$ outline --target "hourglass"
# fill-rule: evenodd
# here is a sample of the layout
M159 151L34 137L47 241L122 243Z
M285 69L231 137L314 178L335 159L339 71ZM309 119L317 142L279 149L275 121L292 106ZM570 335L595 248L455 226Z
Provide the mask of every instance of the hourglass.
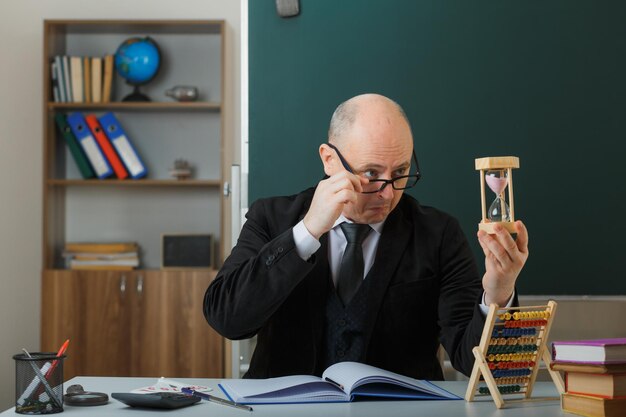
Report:
M482 218L479 224L479 230L483 230L490 234L495 234L494 228L496 224L500 224L512 234L516 233L514 225L515 220L514 213L513 186L512 169L519 168L519 158L512 156L505 156L503 157L488 157L475 159L475 169L480 171L481 193ZM485 183L495 195L495 198L487 210L487 208L485 192ZM506 196L505 191L508 187L508 203Z

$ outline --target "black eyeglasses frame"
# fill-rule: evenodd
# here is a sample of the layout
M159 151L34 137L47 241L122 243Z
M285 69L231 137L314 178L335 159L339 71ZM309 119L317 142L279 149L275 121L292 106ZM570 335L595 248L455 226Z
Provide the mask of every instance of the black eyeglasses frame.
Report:
M419 164L414 149L412 152L412 157L415 164L416 172L415 174L406 175L388 179L370 179L369 183L380 182L381 186L378 190L372 191L363 191L362 194L374 194L383 191L386 186L390 183L394 190L405 190L414 187L421 177L421 173L419 168ZM326 144L336 152L344 168L349 172L356 175L354 171L345 159L337 147L327 142ZM395 181L405 178L407 178L407 184L403 187L396 187ZM411 183L410 179L415 179Z

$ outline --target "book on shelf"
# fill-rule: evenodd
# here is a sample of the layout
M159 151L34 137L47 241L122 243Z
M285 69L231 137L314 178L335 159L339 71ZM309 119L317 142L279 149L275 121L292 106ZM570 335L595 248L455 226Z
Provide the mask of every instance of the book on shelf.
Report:
M596 396L604 398L626 398L626 373L616 374L600 374L572 372L566 372L565 377L566 391L569 393Z
M95 253L102 254L121 253L138 252L138 245L134 242L67 242L65 245L65 252L72 252Z
M64 139L81 174L84 179L94 178L95 174L91 166L78 141L67 122L65 115L56 113L55 117L55 121L59 130L64 138Z
M75 102L80 103L84 102L83 83L83 65L82 58L78 56L71 56L70 59L70 73L72 89L72 101Z
M56 103L61 102L59 87L58 71L56 62L52 61L51 64L51 82L53 101Z
M67 102L65 86L62 56L55 56L53 59L55 65L57 82L59 93L59 102Z
M64 251L63 254L64 257L79 260L107 260L128 259L137 258L139 254L135 251L131 252L105 253L100 253L78 252L72 252Z
M103 130L98 120L95 115L85 115L85 120L97 142L113 170L118 179L124 179L128 177L128 173L117 153L114 149L109 139Z
M573 341L554 341L552 347L552 354L553 360L558 361L597 364L615 363L626 362L626 338L612 338L608 339L579 340Z
M296 375L265 379L236 379L224 380L218 385L228 398L237 403L248 404L348 402L356 400L381 399L441 400L457 400L462 399L426 380L419 380L401 375L365 364L353 362L341 362L328 367L321 377L306 375Z
M70 269L89 269L93 267L103 267L112 266L127 267L131 269L139 266L139 260L138 256L133 258L109 259L83 260L79 259L70 259L69 264Z
M104 270L111 271L109 270L118 271L131 271L136 268L132 266L118 265L106 265L79 265L71 266L70 269L75 270Z
M90 57L83 57L83 79L84 101L86 103L92 103L91 84L91 61Z
M113 66L114 62L113 59L113 55L106 55L104 58L103 83L102 89L101 100L104 103L110 103L112 96L113 71Z
M561 406L564 411L573 413L589 417L622 417L626 415L626 398L613 399L609 399L586 395L575 394L565 392L561 398Z
M102 58L98 57L93 57L91 64L91 88L92 102L97 103L101 103L102 91Z
M72 85L70 71L70 60L68 56L63 56L61 57L63 76L63 83L65 88L65 92L66 102L72 102L73 100Z

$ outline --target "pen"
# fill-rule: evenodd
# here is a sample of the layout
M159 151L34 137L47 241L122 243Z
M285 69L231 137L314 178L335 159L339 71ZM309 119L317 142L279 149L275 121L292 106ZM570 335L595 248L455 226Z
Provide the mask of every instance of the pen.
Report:
M342 390L344 390L344 389L343 385L340 384L327 377L325 377L325 380L338 387Z
M59 350L56 356L59 358L64 354L67 349L68 346L70 341L68 338L62 345ZM58 360L54 360L56 361L53 361L51 366L47 373L45 374L46 378L50 377L55 369L58 363Z
M185 387L180 390L186 394L196 396L205 400L219 404L229 406L240 409L248 411L253 411L253 408L247 405L242 404L238 404L235 402L225 399L220 398L212 395L196 391L189 388Z

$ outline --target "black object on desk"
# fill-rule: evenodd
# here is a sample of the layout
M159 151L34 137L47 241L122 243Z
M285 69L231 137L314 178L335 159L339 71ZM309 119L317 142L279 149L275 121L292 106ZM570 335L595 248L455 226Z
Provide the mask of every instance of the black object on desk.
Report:
M132 407L154 408L165 409L175 409L192 405L200 401L200 398L193 396L178 393L168 392L160 392L158 393L141 394L131 393L112 393L111 397Z
M74 384L67 388L66 394L63 397L64 403L71 406L91 406L104 405L108 403L108 396L106 393L87 391L79 384Z

